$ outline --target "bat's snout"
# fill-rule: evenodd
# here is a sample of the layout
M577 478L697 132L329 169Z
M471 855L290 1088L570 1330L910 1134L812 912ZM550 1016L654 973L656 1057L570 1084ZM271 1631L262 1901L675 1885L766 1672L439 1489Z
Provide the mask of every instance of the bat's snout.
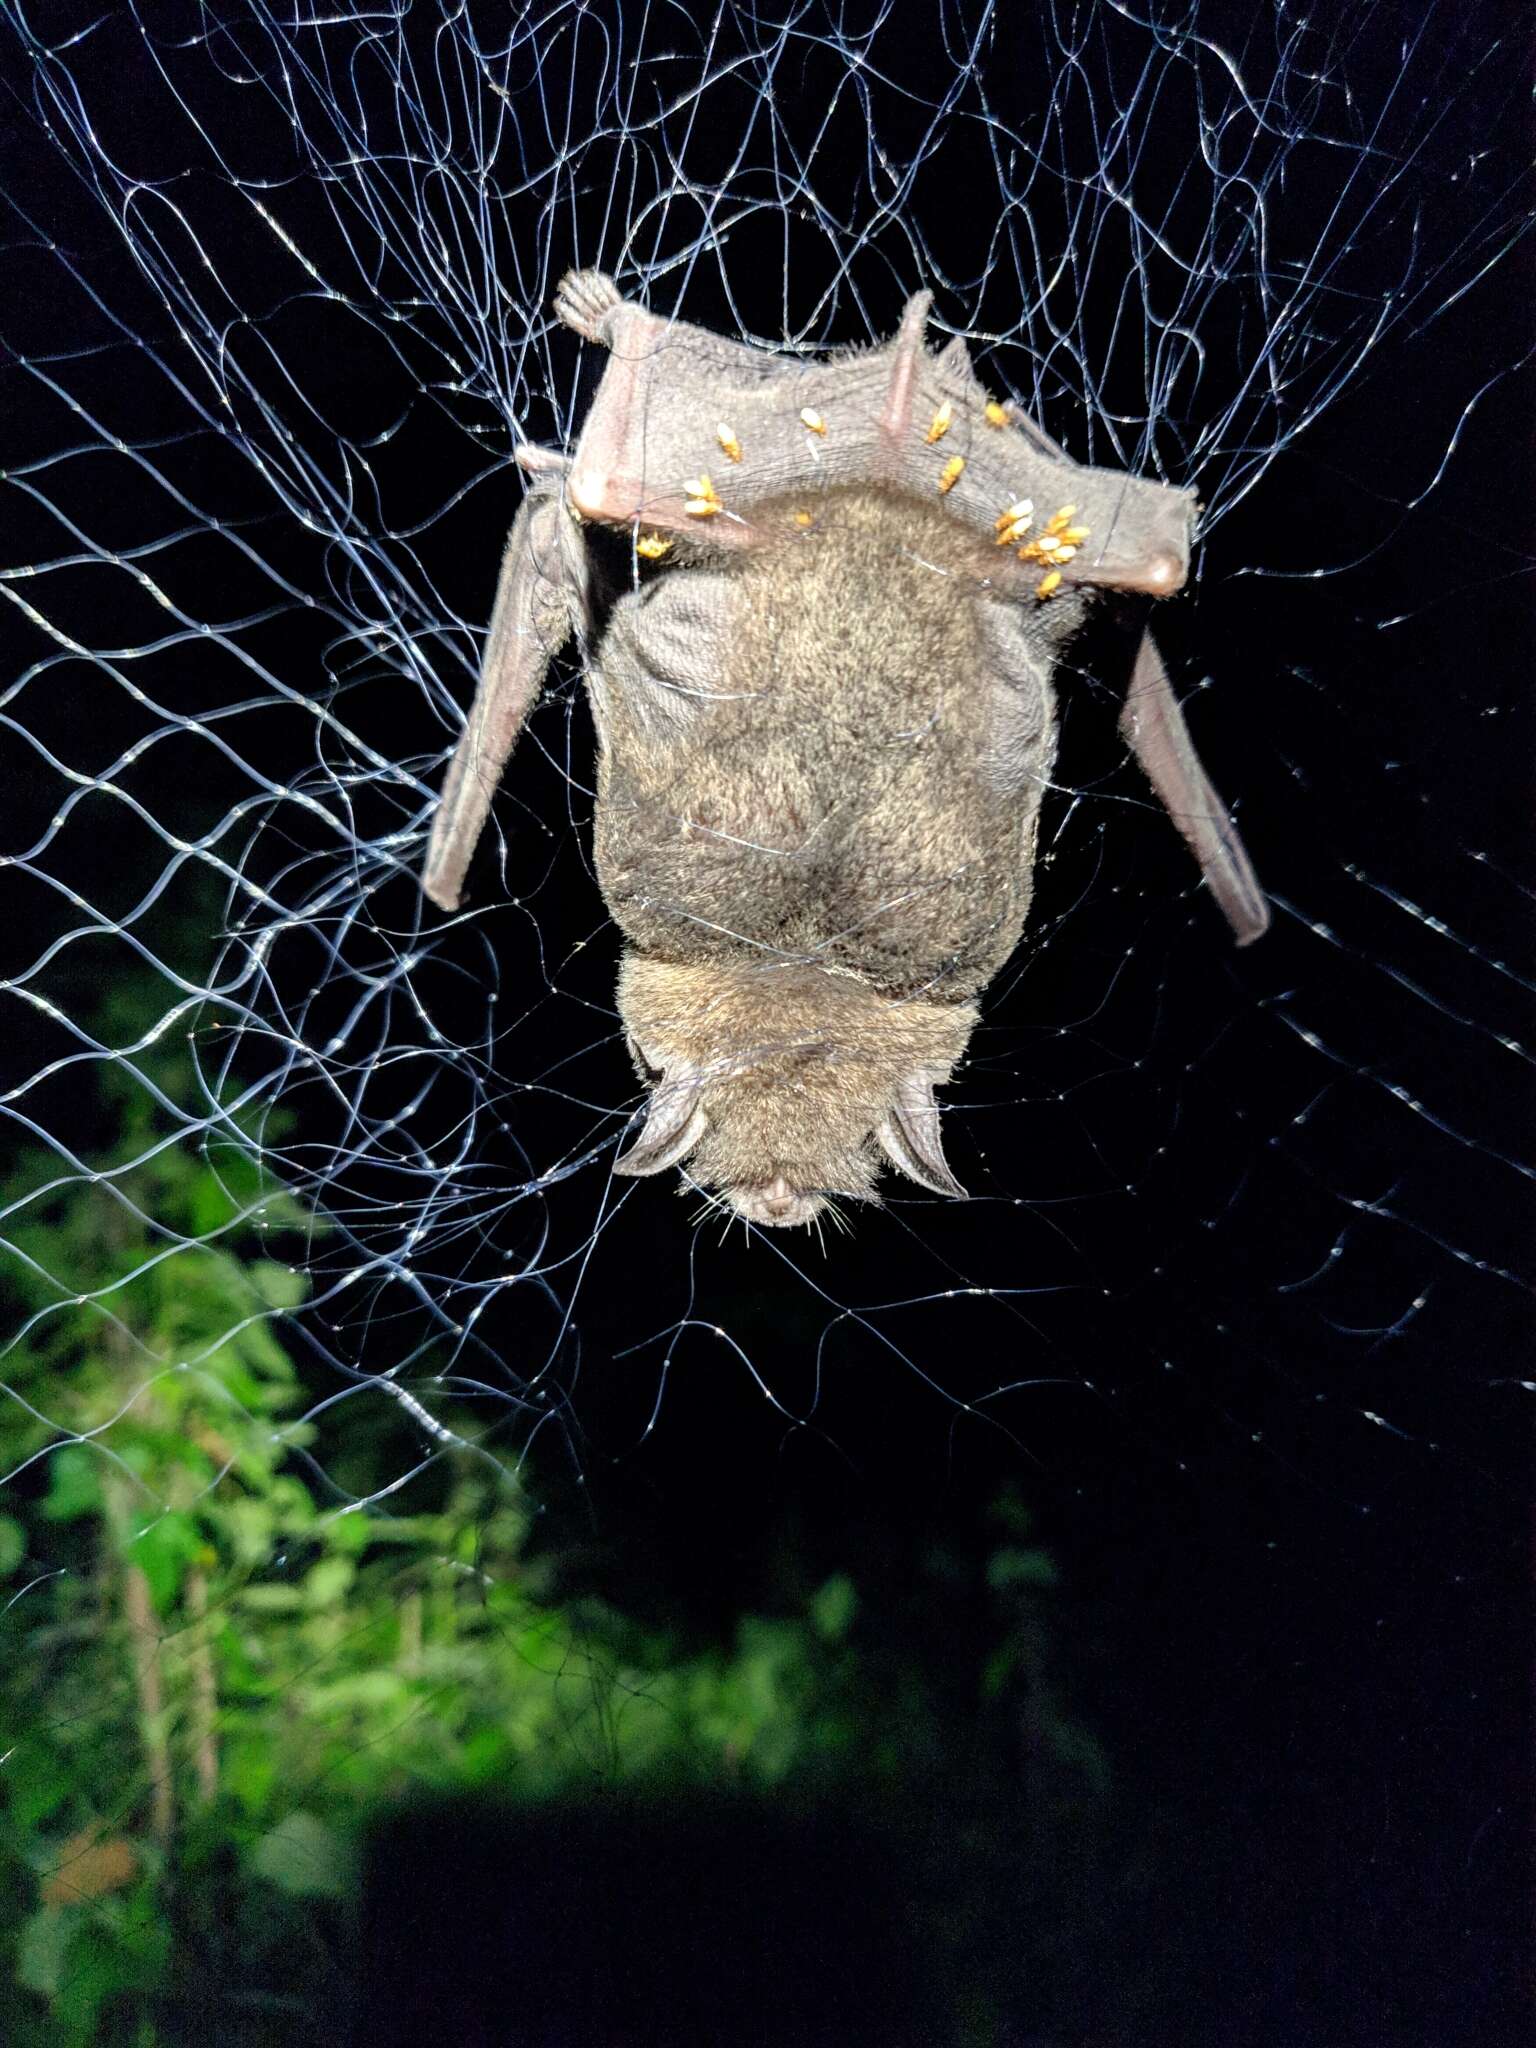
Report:
M826 1204L819 1193L801 1191L793 1187L783 1174L779 1172L768 1184L756 1186L738 1186L730 1190L728 1198L737 1212L750 1222L772 1227L793 1227L809 1223Z

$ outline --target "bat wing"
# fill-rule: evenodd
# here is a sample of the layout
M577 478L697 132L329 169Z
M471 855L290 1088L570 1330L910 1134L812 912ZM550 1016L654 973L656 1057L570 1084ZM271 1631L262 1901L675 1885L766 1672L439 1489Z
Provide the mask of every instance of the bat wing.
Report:
M559 498L536 491L526 500L513 525L504 555L477 693L462 736L447 773L434 822L422 879L424 892L444 910L457 909L467 868L489 811L492 796L549 664L569 637L584 608L586 576L580 541Z
M1180 707L1150 634L1142 635L1121 720L1121 730L1169 814L1200 864L1207 885L1242 947L1262 936L1270 924L1270 909L1239 836L1197 756Z

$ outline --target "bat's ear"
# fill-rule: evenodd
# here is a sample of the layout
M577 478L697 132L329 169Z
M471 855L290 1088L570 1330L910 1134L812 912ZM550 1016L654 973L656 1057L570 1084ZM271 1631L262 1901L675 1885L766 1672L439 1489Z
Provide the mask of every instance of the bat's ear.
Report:
M699 1102L703 1076L672 1068L654 1090L646 1121L638 1138L614 1164L614 1173L638 1178L659 1173L678 1163L697 1146L709 1122Z
M934 1084L931 1075L918 1071L903 1077L890 1113L876 1129L876 1139L891 1164L906 1176L936 1194L963 1198L966 1192L950 1169L943 1154L939 1112L934 1097Z
M927 321L932 304L932 292L921 291L907 301L897 333L890 347L890 377L882 408L880 427L882 438L890 451L899 451L905 442L910 426L918 378L926 359L923 345Z
M935 368L954 381L979 388L967 347L963 339L957 335L939 352L935 360Z

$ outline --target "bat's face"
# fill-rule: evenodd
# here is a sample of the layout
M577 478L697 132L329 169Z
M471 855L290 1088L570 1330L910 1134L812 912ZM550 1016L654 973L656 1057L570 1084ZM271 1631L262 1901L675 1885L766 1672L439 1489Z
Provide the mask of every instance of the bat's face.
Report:
M694 1141L691 1151L676 1158L694 1182L719 1194L737 1214L754 1223L784 1228L812 1222L834 1194L859 1199L870 1195L876 1171L874 1132L889 1105L876 1099L881 1077L838 1047L814 1043L787 1048L766 1044L699 1074L692 1087L682 1084ZM666 1081L653 1090L647 1134L654 1118L673 1120L684 1105L668 1103Z
M931 1191L955 1196L962 1192L943 1159L933 1086L948 1077L975 1017L970 1007L882 1001L856 983L827 976L740 976L631 958L619 993L631 1055L650 1092L644 1126L615 1166L622 1175L649 1175L684 1166L691 1181L718 1194L740 1217L763 1226L791 1227L812 1222L835 1197L870 1199L880 1166L890 1164Z
M691 1182L719 1195L737 1215L760 1226L789 1227L810 1223L834 1197L869 1199L880 1161L880 1128L891 1118L894 1089L876 1065L841 1047L814 1044L791 1048L765 1047L707 1071L657 1073L638 1046L636 1059L654 1078L645 1126L616 1169L627 1174L648 1174L681 1165Z

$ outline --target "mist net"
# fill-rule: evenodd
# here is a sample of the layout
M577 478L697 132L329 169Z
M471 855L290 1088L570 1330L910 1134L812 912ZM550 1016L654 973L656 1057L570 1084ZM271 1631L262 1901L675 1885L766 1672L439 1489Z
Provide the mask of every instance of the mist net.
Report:
M583 1347L657 1412L675 1364L750 1378L783 1421L819 1428L831 1378L926 1376L939 1412L1035 1429L1041 1380L1090 1407L1163 1411L1190 1340L1233 1366L1194 1392L1242 1432L1285 1390L1347 1406L1348 1424L1421 1436L1429 1418L1393 1405L1405 1362L1514 1285L1497 1219L1528 1181L1500 1105L1522 1064L1506 930L1519 911L1497 769L1517 678L1497 660L1436 666L1447 615L1497 607L1517 564L1462 451L1515 365L1508 332L1472 316L1521 217L1498 117L1505 53L1475 12L1435 25L1376 7L1327 28L1282 7L1226 22L1204 8L942 8L921 26L886 9L635 13L600 7L276 10L252 6L17 12L8 63L27 126L8 193L7 494L20 547L3 585L21 653L6 675L8 1121L52 1166L9 1210L18 1227L49 1185L102 1177L82 1103L104 1072L160 1109L151 1144L248 1149L311 1216L303 1335L351 1399L403 1403L436 1445L462 1396L492 1399L499 1456L569 1403ZM569 672L548 691L495 810L506 895L448 921L424 909L415 882L437 785L472 691L501 539L520 498L512 447L570 438L593 375L548 305L570 265L601 265L650 306L792 351L880 339L919 283L983 369L1079 457L1200 489L1198 588L1165 624L1177 682L1276 900L1277 934L1236 959L1119 754L1103 692L1066 692L1064 761L1029 936L997 988L947 1125L976 1198L963 1208L897 1196L833 1246L761 1236L746 1252L657 1184L629 1189L608 1172L636 1096L612 1008L615 943L590 877L591 737ZM1131 1292L1143 1344L1109 1360L1095 1322ZM104 1030L99 994L131 987L142 1014ZM157 1261L214 1241L155 1220ZM172 1042L193 1048L179 1095L156 1072ZM63 1300L91 1290L87 1273L47 1272ZM794 1331L762 1327L764 1293Z
M1132 1468L1370 1515L1427 1464L1449 1473L1448 1572L1485 1553L1501 1438L1524 1400L1513 1355L1531 1174L1512 1107L1528 1098L1519 787L1524 579L1510 423L1528 389L1507 276L1529 197L1512 108L1519 62L1499 10L1182 4L622 6L617 4L31 5L8 9L4 335L3 1008L0 1408L14 1418L0 1474L23 1500L87 1458L150 1524L193 1511L252 1427L282 1434L328 1507L411 1512L447 1459L532 1498L683 1444L674 1479L725 1488L750 1458L907 1459L921 1488L983 1441L1071 1494ZM1273 931L1239 954L1116 736L1114 691L1071 675L1030 924L946 1100L946 1149L971 1199L950 1204L893 1184L841 1234L727 1233L682 1181L610 1175L639 1100L613 1003L618 945L590 868L594 742L576 669L556 667L493 807L494 887L444 917L416 881L438 789L472 694L504 536L523 494L514 447L570 441L601 365L549 311L569 267L598 266L652 310L802 353L882 340L914 289L934 290L933 342L961 335L991 390L1019 401L1073 456L1197 489L1203 507L1192 587L1157 620L1171 676L1274 904ZM225 1419L184 1487L122 1467L110 1430L189 1385L214 1388ZM81 1407L45 1364L109 1357L111 1398ZM17 1565L12 1624L66 1555ZM267 1339L299 1376L281 1409Z

